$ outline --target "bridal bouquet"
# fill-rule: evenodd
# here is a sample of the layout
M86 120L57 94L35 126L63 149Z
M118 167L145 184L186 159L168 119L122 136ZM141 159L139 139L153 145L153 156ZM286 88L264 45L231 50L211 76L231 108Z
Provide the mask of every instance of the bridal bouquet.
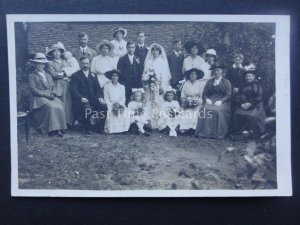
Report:
M184 102L183 100L183 107L184 109L191 108L196 108L198 106L197 99L194 98L189 96L189 98L188 96Z
M144 112L144 108L141 104L141 106L137 106L135 109L134 114L135 116L139 116L143 114Z
M168 111L169 116L170 118L174 118L179 115L179 113L174 106L173 108L170 107Z
M119 104L120 103L115 103L112 108L112 112L117 116L118 115L124 111L124 106Z
M152 68L149 68L147 72L143 74L142 79L145 83L145 87L148 88L148 87L153 91L158 83L158 78L155 72Z

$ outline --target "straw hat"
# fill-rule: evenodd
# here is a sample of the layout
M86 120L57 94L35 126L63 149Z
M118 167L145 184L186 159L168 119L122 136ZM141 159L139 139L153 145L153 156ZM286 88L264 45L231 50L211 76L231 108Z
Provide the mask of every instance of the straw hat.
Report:
M111 52L113 51L115 47L114 44L107 40L103 40L98 44L96 45L96 49L99 53L102 47L103 46L105 45L109 47L110 48L110 52Z
M65 50L65 49L64 45L60 42L53 44L49 47L46 48L46 55L50 57L51 57L51 53L55 50L60 50L62 54Z
M126 37L127 35L127 30L121 27L117 27L119 28L115 28L113 32L113 37L115 38L117 33L120 32L124 33L123 34L123 37Z
M45 54L39 52L37 53L36 53L33 59L30 59L31 62L43 63L47 63L49 62L46 57Z

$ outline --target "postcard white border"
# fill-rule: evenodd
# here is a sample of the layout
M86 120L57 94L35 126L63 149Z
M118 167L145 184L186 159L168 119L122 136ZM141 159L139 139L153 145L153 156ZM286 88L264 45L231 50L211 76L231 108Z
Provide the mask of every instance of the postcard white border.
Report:
M291 162L291 146L290 93L290 16L284 15L181 15L176 15L120 14L106 14L102 15L88 14L71 14L67 15L63 14L7 14L7 23L9 71L10 116L11 152L11 196L58 197L218 197L241 196L292 196ZM81 21L87 22L98 21L96 22L118 21L171 21L210 22L269 22L276 23L275 55L276 59L276 105L277 123L276 127L277 137L277 178L278 188L270 190L127 190L121 191L65 190L51 189L53 190L37 189L19 189L18 184L18 155L17 132L17 115L16 92L16 70L15 47L15 37L14 22L79 22Z

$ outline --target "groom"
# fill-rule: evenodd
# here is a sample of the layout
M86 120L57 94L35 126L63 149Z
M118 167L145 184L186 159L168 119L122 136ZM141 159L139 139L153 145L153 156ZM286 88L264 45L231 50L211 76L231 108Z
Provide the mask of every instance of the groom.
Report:
M135 50L135 46L134 42L128 40L127 45L127 54L121 57L120 58L117 65L117 69L121 71L120 83L124 85L125 87L126 101L126 105L130 102L130 98L132 93L132 88L138 88L142 87L141 80L141 76L139 63L140 63L138 59L134 54Z

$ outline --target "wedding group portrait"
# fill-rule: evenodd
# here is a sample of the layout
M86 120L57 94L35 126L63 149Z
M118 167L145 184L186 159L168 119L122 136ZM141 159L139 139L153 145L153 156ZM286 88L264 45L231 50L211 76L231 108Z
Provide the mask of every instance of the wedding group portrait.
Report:
M15 65L17 124L17 185L19 190L95 190L99 191L152 190L277 190L276 99L276 23L181 21L75 21L59 22L19 21L14 23L15 45Z

